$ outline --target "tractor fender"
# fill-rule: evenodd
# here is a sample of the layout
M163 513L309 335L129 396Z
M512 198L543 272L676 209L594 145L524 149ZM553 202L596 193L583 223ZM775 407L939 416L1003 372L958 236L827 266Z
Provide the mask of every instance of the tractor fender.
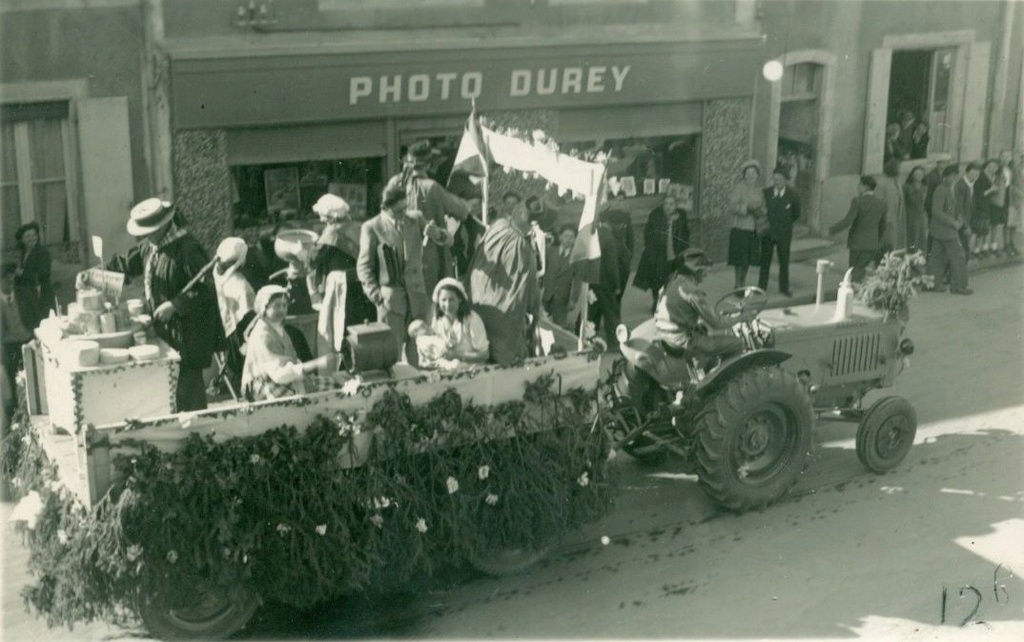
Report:
M782 363L791 358L791 354L782 350L772 349L762 349L743 353L724 361L721 365L706 376L697 386L695 391L702 396L709 396L715 393L738 375L752 368L772 366Z

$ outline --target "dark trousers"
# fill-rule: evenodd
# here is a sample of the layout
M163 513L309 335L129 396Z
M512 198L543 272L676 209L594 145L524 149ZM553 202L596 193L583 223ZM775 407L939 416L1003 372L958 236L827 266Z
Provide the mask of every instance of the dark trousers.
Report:
M967 288L967 274L966 257L959 238L951 239L939 239L932 237L932 251L928 258L928 272L935 277L938 286L948 270L951 288L955 290L962 290Z
M617 343L615 331L620 322L620 308L619 293L613 288L598 285L590 287L597 299L588 307L588 320L594 323L595 329L603 328L603 336L609 348L613 348Z
M789 292L789 269L791 238L776 239L764 234L761 239L759 286L762 290L767 290L773 254L777 253L779 265L779 288L781 292Z
M878 250L856 250L851 248L849 251L849 267L853 267L852 280L858 283L863 282L867 268L877 261Z
M179 412L200 410L207 409L206 389L204 381L202 368L188 368L184 366L180 368L176 392L177 409Z

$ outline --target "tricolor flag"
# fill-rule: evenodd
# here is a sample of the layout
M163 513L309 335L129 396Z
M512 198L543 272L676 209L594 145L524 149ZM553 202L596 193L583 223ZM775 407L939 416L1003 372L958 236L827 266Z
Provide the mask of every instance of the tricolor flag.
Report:
M601 254L597 231L597 213L603 202L605 189L605 179L603 166L598 166L591 179L593 186L585 195L585 202L578 226L577 236L570 255L570 263L575 278L586 283L597 283L600 279L600 260Z
M486 178L489 174L489 166L492 161L474 110L471 113L465 126L463 134L452 169L453 174L457 171L461 171L473 176Z

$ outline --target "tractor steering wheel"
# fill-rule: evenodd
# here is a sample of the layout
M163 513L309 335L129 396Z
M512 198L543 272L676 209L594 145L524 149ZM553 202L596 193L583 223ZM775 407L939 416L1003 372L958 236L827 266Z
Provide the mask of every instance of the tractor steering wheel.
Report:
M744 323L754 320L766 306L768 302L768 296L764 290L754 286L746 286L729 291L718 300L714 306L715 313L725 320L734 323Z

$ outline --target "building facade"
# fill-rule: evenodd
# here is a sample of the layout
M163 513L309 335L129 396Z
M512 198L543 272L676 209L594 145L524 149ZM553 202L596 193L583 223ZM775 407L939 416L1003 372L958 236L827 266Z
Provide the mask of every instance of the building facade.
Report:
M639 226L666 191L675 192L695 211L695 239L721 259L728 235L727 198L741 164L751 156L767 167L786 161L805 204L805 227L817 232L844 214L860 174L881 171L885 125L907 111L931 127L925 157L906 160L905 167L943 155L969 161L1022 143L1021 18L1013 0L849 2L818 0L0 0L0 90L5 149L39 139L34 121L64 141L65 193L35 198L50 174L31 175L32 154L4 155L3 231L31 219L46 223L48 242L103 235L114 248L128 243L121 228L129 202L155 194L174 199L209 246L228 233L252 236L278 221L311 219L310 205L330 190L371 214L385 179L399 168L404 149L415 140L428 137L440 151L434 170L444 179L471 106L496 123L528 132L540 128L569 150L606 153L619 203ZM570 220L579 205L533 181L497 175L492 200L508 189L543 195ZM763 63L775 59L783 64L782 80L770 82L762 74Z

